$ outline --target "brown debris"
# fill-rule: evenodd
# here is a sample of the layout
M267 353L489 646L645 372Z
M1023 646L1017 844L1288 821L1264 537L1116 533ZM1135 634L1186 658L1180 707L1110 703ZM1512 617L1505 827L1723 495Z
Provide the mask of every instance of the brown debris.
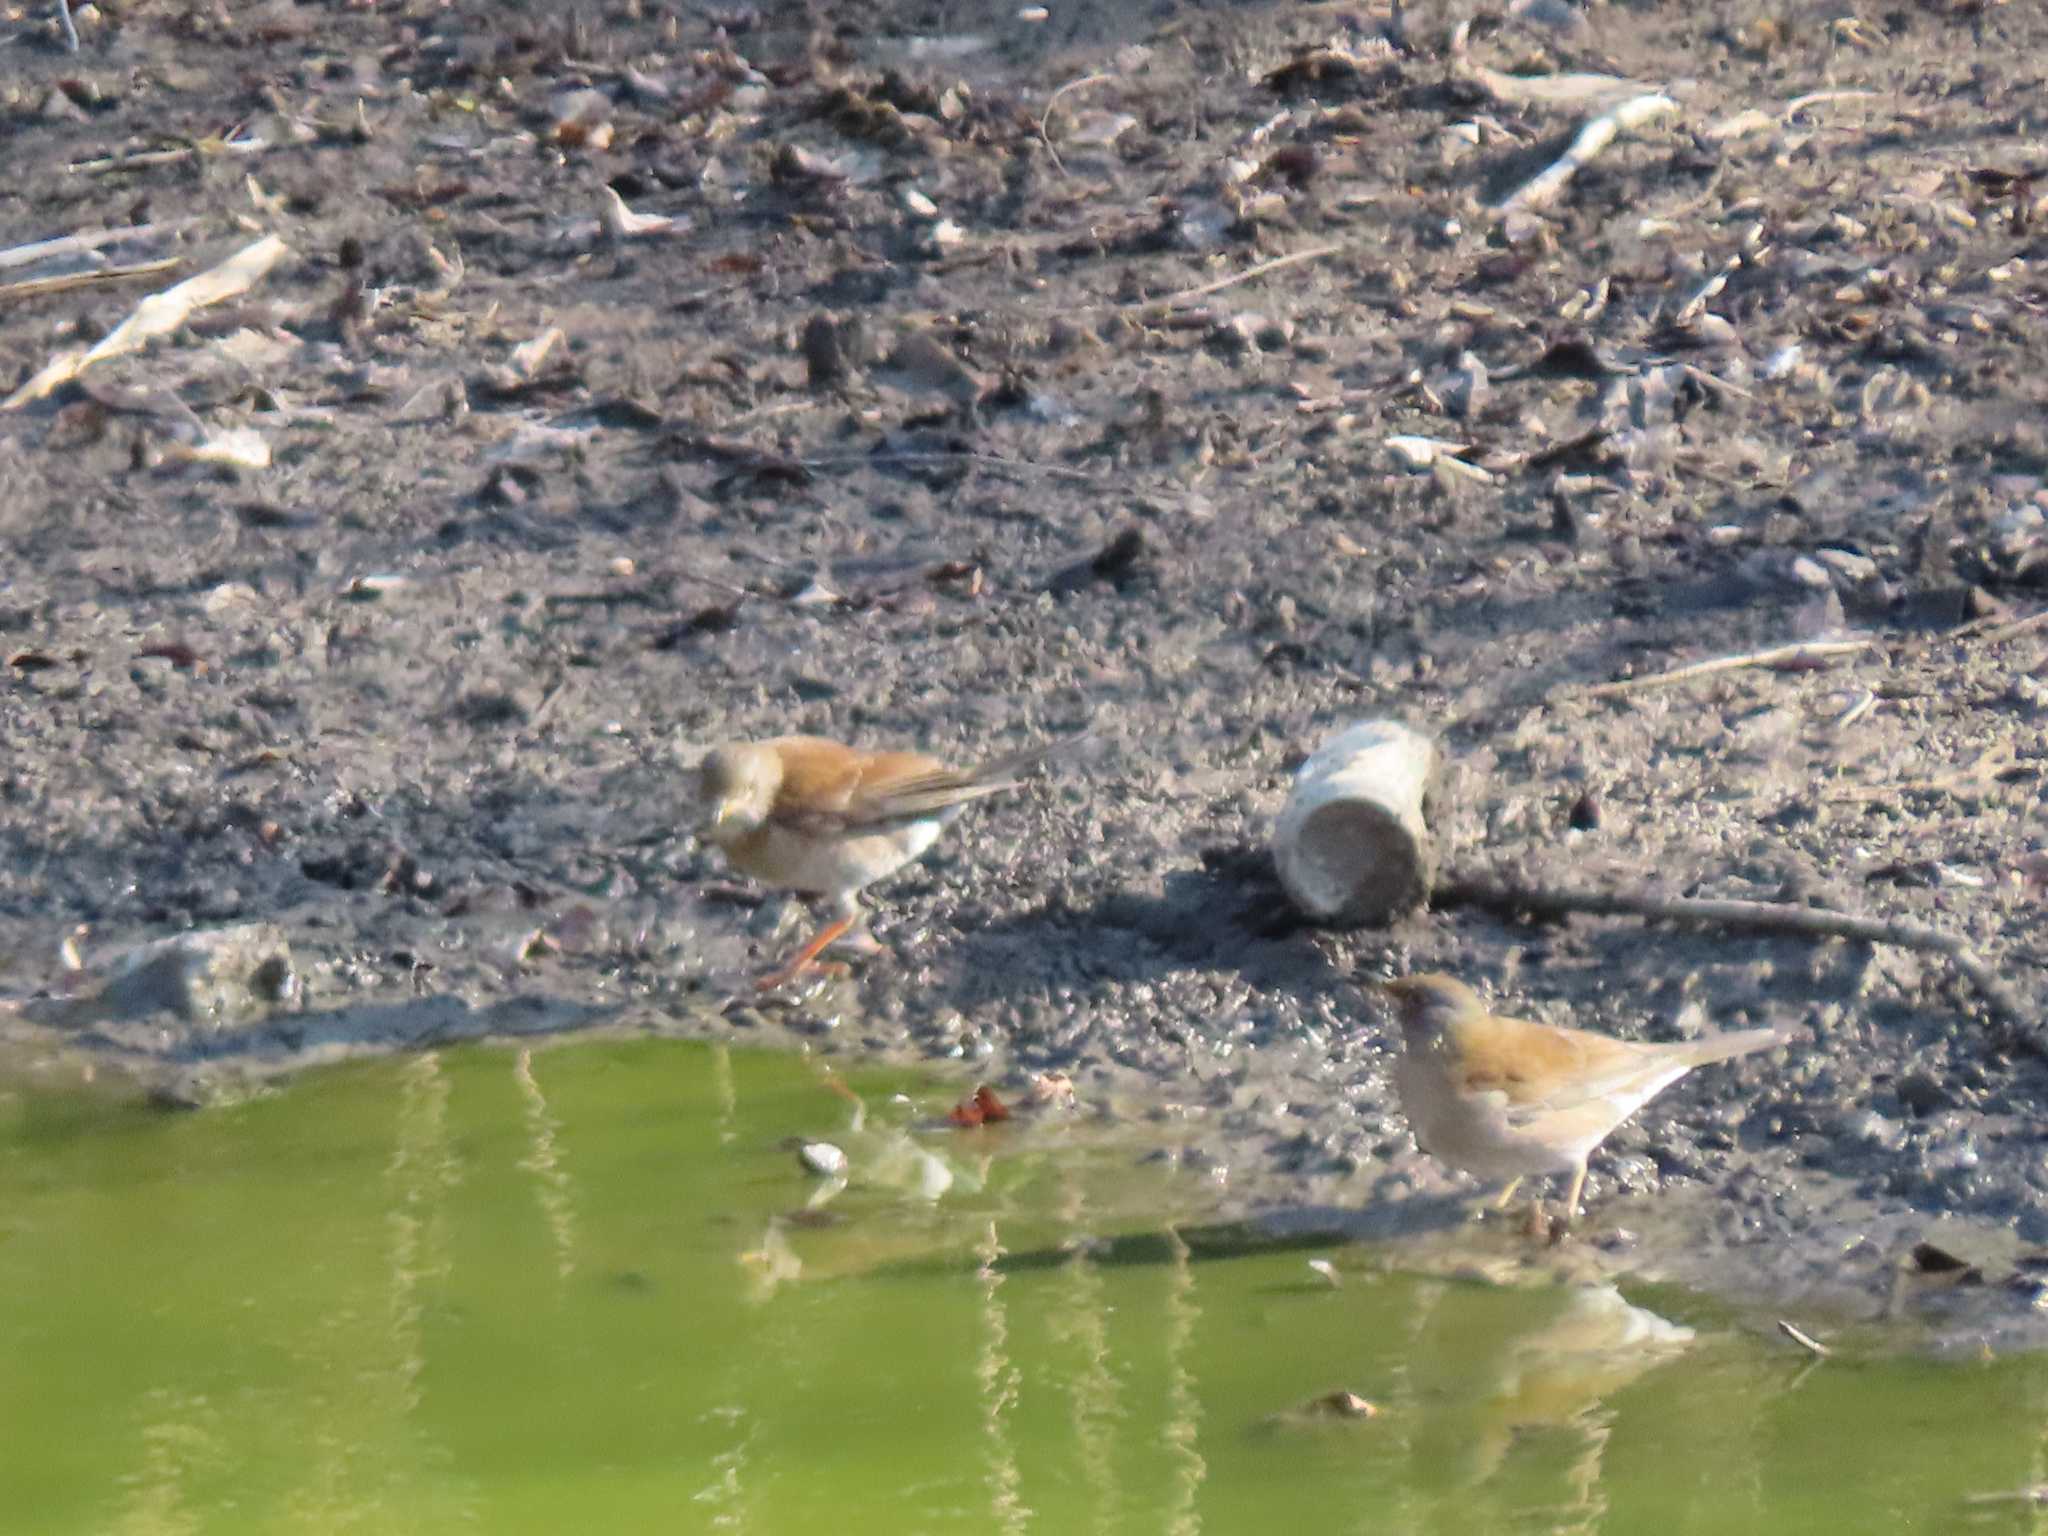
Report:
M954 1125L964 1128L972 1128L1001 1122L1010 1119L1011 1111L987 1085L978 1085L971 1096L957 1103L949 1112L948 1118Z

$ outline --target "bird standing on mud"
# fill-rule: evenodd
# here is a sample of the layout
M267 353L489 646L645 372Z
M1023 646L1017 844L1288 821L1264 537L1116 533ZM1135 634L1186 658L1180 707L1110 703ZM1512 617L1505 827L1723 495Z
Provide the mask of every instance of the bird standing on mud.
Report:
M1021 772L1081 739L1069 738L960 771L923 754L901 751L867 752L819 737L793 736L715 748L701 762L698 782L704 839L718 846L734 868L765 884L830 898L836 916L784 964L758 981L763 990L784 984L811 969L824 949L847 934L859 919L858 892L923 855L967 803L1017 788Z
M1696 1066L1778 1046L1789 1038L1774 1028L1734 1032L1682 1043L1643 1043L1489 1014L1473 989L1443 974L1421 974L1378 984L1397 1006L1405 1050L1396 1074L1397 1091L1422 1151L1480 1178L1509 1180L1499 1204L1504 1207L1522 1178L1564 1172L1573 1174L1563 1218L1567 1229L1576 1217L1592 1151L1643 1104Z

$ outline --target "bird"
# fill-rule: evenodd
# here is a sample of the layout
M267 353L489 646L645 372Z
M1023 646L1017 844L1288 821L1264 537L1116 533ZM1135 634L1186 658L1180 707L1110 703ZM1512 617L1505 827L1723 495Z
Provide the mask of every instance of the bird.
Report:
M927 332L917 331L903 336L871 376L879 383L920 401L943 402L972 424L979 403L988 390L988 379L966 365L949 347Z
M860 918L859 892L922 856L968 803L1018 788L1021 773L1082 739L1075 735L966 769L952 769L935 758L913 751L866 751L821 737L800 735L717 746L702 759L696 776L703 839L721 849L729 865L764 884L828 898L835 916L787 961L757 982L762 991L781 986L812 969L825 949L851 931Z
M1566 1230L1577 1217L1591 1152L1647 1101L1697 1066L1776 1047L1791 1037L1777 1028L1736 1031L1680 1043L1644 1043L1490 1014L1472 988L1445 974L1425 973L1377 983L1395 1003L1403 1034L1403 1057L1396 1070L1396 1088L1420 1148L1443 1162L1485 1179L1509 1180L1497 1208L1505 1208L1523 1177L1569 1172L1572 1177L1563 1217Z

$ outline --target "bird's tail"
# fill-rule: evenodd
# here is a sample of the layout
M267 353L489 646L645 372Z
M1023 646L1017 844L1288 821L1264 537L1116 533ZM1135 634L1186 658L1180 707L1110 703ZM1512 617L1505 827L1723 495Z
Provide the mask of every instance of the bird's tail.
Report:
M937 770L890 786L885 801L868 820L914 819L941 813L952 814L967 803L1020 788L1021 776L1039 763L1088 741L1091 733L1084 731L970 768Z
M1758 1029L1723 1033L1698 1039L1688 1043L1688 1053L1694 1066L1741 1056L1785 1044L1793 1038L1791 1031L1777 1028Z
M1091 727L984 763L971 770L970 776L975 784L991 791L1013 787L1032 769L1042 763L1080 749L1096 738Z

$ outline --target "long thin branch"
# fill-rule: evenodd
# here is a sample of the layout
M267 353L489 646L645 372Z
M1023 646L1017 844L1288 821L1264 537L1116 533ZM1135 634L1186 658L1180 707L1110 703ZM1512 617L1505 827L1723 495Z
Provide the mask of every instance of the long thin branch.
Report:
M161 273L180 266L185 258L175 256L131 265L90 269L23 281L0 287L0 303L48 295L81 287L109 284Z
M143 152L122 156L110 156L67 164L66 171L72 173L95 174L173 163L207 154L250 155L262 153L272 147L270 141L259 138L200 141L177 148Z
M1327 244L1309 248L1271 259L1212 282L1184 289L1152 299L1135 301L1109 306L1089 306L1093 308L1106 307L1139 311L1175 307L1186 301L1212 294L1290 266L1324 258L1345 248L1340 244Z
M1049 121L1053 108L1061 98L1071 92L1117 78L1113 73L1096 73L1067 82L1054 91L1048 99L1038 121L1039 134L1047 149L1055 167L1063 178L1068 174L1049 133Z
M93 251L111 243L142 240L174 233L191 221L177 220L86 231L0 250L0 269L22 266L59 256Z
M1876 646L1879 642L1874 637L1849 640L1799 642L1694 663L1664 672L1595 686L1584 690L1582 697L1614 696L1735 670L1792 663L1803 664L1830 657L1850 654Z
M1972 638L1983 644L1995 643L2048 627L2048 609L2042 609L2018 619L2007 621L1976 620L1947 631L1943 638L1952 639Z
M1620 916L1815 939L1838 938L1940 954L1978 991L1994 1016L2028 1052L2048 1060L2048 1042L2006 981L1960 937L1910 920L1879 917L1790 904L1747 900L1675 898L1644 892L1584 890L1460 876L1442 881L1431 894L1434 906L1475 906L1512 918L1551 918L1574 914Z
M1062 466L979 453L942 451L896 451L879 449L869 452L809 457L794 461L807 469L861 464L918 463L965 463L993 469L1065 479L1083 483L1099 483L1103 477L1089 472Z
M1835 89L1812 92L1790 100L1780 109L1781 118L1788 119L1816 105L1841 100L1870 99L1878 95L1874 91L1851 89Z

